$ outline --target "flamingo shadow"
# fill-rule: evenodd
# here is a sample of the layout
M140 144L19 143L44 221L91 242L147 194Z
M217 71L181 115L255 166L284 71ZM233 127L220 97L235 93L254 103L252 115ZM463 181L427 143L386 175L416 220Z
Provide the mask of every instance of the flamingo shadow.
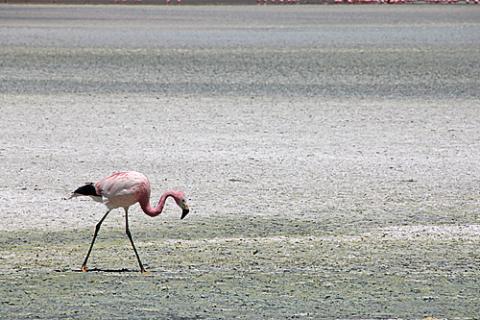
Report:
M114 269L94 268L90 268L87 273L93 272L102 273L139 273L141 272L137 269L129 269L125 268L119 269ZM70 271L75 272L84 272L80 269L73 269ZM150 271L150 270L147 272L152 273L155 271Z

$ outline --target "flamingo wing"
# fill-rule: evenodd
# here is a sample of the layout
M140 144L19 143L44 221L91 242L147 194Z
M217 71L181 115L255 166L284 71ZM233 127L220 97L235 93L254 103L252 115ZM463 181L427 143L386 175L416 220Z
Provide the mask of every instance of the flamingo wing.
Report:
M127 171L125 172L116 172L109 176L104 178L96 183L95 187L98 194L105 198L104 202L109 208L128 207L137 202L141 194L145 192L149 195L150 191L148 179L143 174L132 171Z

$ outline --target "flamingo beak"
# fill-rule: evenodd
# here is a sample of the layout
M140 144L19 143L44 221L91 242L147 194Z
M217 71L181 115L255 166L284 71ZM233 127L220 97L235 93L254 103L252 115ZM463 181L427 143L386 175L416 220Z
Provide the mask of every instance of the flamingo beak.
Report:
M182 210L181 220L182 219L184 219L189 212L189 208L186 204L185 206Z

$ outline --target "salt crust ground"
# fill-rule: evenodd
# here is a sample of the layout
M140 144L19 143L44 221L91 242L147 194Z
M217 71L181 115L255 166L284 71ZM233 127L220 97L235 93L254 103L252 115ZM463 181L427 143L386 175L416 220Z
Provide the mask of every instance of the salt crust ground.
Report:
M0 9L0 160L3 169L0 184L0 318L163 319L395 318L416 319L428 316L457 319L475 319L480 313L478 298L479 265L479 199L478 194L480 127L478 114L480 62L479 13L476 7L315 7L303 6L287 8L206 7L4 6ZM134 169L146 173L152 181L154 198L167 188L181 188L189 194L192 213L184 222L171 202L163 215L154 220L132 208L132 231L151 276L140 276L124 232L122 212L115 212L106 221L92 255L89 274L78 272L95 224L105 209L89 200L63 200L75 187L118 169Z

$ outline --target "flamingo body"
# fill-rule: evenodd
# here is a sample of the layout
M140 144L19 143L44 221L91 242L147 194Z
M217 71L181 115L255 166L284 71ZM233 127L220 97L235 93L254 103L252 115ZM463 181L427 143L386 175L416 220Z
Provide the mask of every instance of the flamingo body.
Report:
M189 213L189 208L186 202L184 193L180 191L166 191L161 197L156 207L150 206L150 183L147 177L141 173L133 171L125 171L123 172L116 172L102 179L95 183L89 183L76 189L70 198L81 196L90 196L93 200L104 203L109 209L96 226L94 236L89 249L82 266L82 271L88 271L86 264L101 225L112 209L119 208L124 208L126 221L126 233L130 240L142 272L146 272L145 271L134 244L128 225L128 210L130 206L138 202L144 212L148 215L153 217L160 214L163 210L166 201L168 197L172 197L180 208L182 208L181 220Z
M117 172L98 181L95 185L96 192L104 198L104 204L110 209L122 207L123 208L128 207L144 199L150 199L150 183L147 177L139 172L131 171L125 172Z

